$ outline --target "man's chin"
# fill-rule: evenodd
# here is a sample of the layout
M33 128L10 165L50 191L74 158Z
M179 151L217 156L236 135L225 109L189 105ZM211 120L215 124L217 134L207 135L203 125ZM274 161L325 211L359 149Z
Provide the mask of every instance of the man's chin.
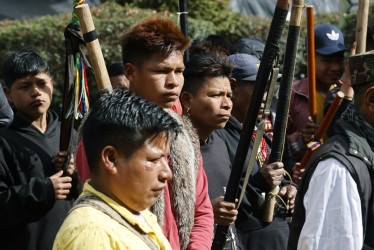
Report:
M164 102L161 104L157 104L160 106L164 109L168 109L172 108L175 102L175 101L171 102Z

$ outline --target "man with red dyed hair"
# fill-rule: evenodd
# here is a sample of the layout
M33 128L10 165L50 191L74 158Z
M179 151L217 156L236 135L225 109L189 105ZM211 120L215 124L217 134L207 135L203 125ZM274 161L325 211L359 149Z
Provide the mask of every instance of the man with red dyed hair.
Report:
M213 227L214 223L213 212L208 193L207 180L202 165L197 135L192 125L188 119L171 110L174 104L179 102L178 98L184 83L183 70L184 72L183 54L189 45L189 41L172 21L156 17L152 17L143 20L126 31L121 41L125 74L130 84L130 90L150 101L154 102L169 112L181 125L182 131L176 138L170 141L169 165L173 173L173 178L168 184L163 196L160 197L151 209L156 215L165 235L170 242L173 249L210 249L213 235ZM77 164L87 164L85 158L79 157L82 147L77 152Z

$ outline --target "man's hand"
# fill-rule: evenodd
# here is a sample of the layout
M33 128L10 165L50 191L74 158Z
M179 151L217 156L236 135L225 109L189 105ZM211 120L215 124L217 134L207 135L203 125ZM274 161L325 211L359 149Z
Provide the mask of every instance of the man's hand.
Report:
M305 170L305 168L303 169L299 169L301 164L300 163L296 163L293 168L293 172L292 179L298 186L300 184L302 176Z
M313 136L316 132L318 129L318 125L314 123L309 121L306 125L302 130L302 138L305 145L307 145L311 140Z
M67 176L63 177L63 172L62 170L48 178L52 179L50 180L52 181L55 192L55 197L57 200L61 200L66 199L67 196L70 192L70 188L72 187L71 180L72 182L72 178Z
M63 169L66 161L68 157L69 153L68 151L60 151L62 152L58 152L54 158L52 159L52 163L54 166L56 171L59 171ZM71 155L70 159L66 172L67 175L70 176L72 175L75 169L74 162L74 157L75 156Z
M225 197L221 196L212 200L211 201L212 205L214 214L214 222L217 224L221 225L228 226L232 225L235 221L237 217L238 211L234 208L236 207L235 203L224 201L224 198Z
M280 185L281 182L283 178L283 175L284 171L283 166L284 166L282 162L275 162L267 165L266 162L264 166L260 168L260 172L261 174L265 179L267 183L271 188L272 189L279 185Z
M279 196L284 197L286 197L288 200L289 209L291 212L292 214L294 211L295 201L296 193L297 195L297 190L295 186L290 185L282 187L279 193Z

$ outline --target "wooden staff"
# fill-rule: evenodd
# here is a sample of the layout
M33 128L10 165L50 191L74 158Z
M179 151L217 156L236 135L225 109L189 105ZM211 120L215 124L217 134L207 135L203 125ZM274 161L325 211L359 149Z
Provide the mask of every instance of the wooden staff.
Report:
M369 4L369 0L359 0L359 4L357 13L356 34L356 44L357 42L356 54L364 53L366 50L366 44L367 30L368 20Z
M309 5L306 9L307 15L307 71L309 86L309 101L308 99L309 107L309 113L314 122L316 122L316 86L315 63L315 51L314 28L314 10L313 6Z
M187 0L179 0L179 11L178 16L180 28L182 32L187 39L188 36L188 23L187 19L188 15L187 8ZM184 54L184 59L186 63L189 59L189 52L187 49Z
M286 133L289 107L294 73L297 48L300 32L300 28L302 12L304 7L304 0L293 0L292 5L291 16L286 46L285 57L285 63L283 69L282 77L279 89L279 100L276 111L276 117L274 127L274 132L271 153L269 159L269 163L280 162L282 159L283 150ZM275 188L266 194L263 210L263 220L270 223L273 219L275 200L277 193L277 189Z
M344 93L340 91L339 91L335 97L334 100L329 108L327 113L318 129L314 135L312 140L308 143L308 147L307 151L302 160L300 164L295 166L294 171L300 171L301 169L305 169L306 166L311 157L316 150L323 142L323 137L331 123L344 97ZM294 183L299 184L297 180L296 178Z
M79 20L81 27L83 35L89 55L91 64L92 66L100 95L108 94L112 92L112 88L109 76L106 67L105 63L101 49L96 32L94 25L89 7L86 3L75 7Z

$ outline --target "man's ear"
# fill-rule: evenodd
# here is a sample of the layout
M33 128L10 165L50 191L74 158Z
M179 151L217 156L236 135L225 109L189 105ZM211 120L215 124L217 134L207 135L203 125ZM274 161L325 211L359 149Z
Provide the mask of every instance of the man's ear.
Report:
M372 115L374 115L374 86L370 87L370 88L366 90L364 100L365 104L367 107L367 108Z
M124 73L127 79L129 80L130 84L134 81L134 73L135 73L137 69L135 65L130 63L126 63L124 67Z
M117 149L112 146L108 146L104 147L101 153L101 160L104 166L106 171L107 171L111 174L113 174L113 175L117 173L116 158L118 157L118 153Z
M232 91L235 91L233 90L237 88L237 82L235 78L229 78L230 83Z
M180 97L180 100L182 105L184 109L186 109L190 108L191 104L192 97L191 93L185 92L183 92Z
M4 86L3 89L4 93L6 97L9 102L12 102L12 97L11 96L10 89L8 87Z

